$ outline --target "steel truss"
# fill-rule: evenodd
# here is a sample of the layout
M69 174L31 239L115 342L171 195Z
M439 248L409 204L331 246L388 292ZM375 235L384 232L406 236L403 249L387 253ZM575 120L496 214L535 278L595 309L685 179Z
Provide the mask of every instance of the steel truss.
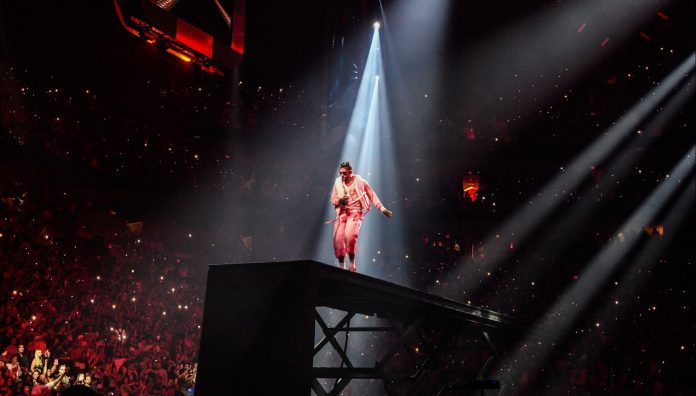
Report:
M317 396L338 396L353 379L375 379L383 381L385 390L388 395L441 395L456 394L465 389L501 389L498 381L485 379L498 356L497 351L488 332L482 330L479 335L482 342L479 348L473 348L470 352L486 351L490 353L479 369L475 378L464 378L455 371L443 366L439 356L447 352L437 340L427 340L426 315L417 316L407 324L393 318L385 318L390 322L390 326L351 326L350 321L357 313L347 311L335 326L330 327L319 312L315 309L315 322L324 335L314 347L315 356L329 344L340 358L340 367L313 367L311 387ZM358 333L361 332L383 332L391 338L391 345L375 363L373 367L356 367L348 356L348 348L344 348L336 338L339 333ZM388 368L395 365L397 357L406 355L412 369L409 373ZM321 384L320 379L336 379L329 391ZM437 381L423 381L427 374L437 377ZM419 353L414 352L414 345L419 345Z

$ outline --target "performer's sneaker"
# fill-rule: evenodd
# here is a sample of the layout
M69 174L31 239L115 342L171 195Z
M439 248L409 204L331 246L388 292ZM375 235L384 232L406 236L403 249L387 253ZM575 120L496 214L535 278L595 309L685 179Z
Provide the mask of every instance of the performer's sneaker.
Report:
M339 263L339 268L342 269L346 269L345 264L343 263Z
M349 270L352 272L356 272L356 267L353 263L351 266L350 264Z

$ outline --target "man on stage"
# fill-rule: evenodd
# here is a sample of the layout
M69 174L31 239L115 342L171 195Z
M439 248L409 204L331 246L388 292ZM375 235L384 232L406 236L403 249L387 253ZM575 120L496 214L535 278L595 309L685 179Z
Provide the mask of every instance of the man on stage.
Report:
M336 217L333 234L334 249L340 268L345 268L345 255L348 254L350 271L356 272L355 256L356 245L363 217L369 210L372 204L386 216L390 218L393 213L382 205L378 197L367 181L360 176L352 174L352 167L349 162L342 162L340 166L339 176L334 184L331 196L331 202L334 206L336 211Z

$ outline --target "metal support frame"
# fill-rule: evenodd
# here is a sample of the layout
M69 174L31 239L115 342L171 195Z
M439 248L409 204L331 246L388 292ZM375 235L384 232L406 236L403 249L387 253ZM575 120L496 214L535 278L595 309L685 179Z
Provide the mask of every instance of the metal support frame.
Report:
M376 331L387 332L395 330L391 327L377 326L366 326L350 327L350 321L356 314L352 312L347 312L345 316L333 327L329 327L315 308L315 320L323 332L324 336L314 347L314 356L318 353L329 343L339 355L341 359L341 367L313 367L312 388L318 396L338 395L352 379L383 379L383 376L377 368L373 367L355 367L347 355L347 351L342 347L335 337L339 332L369 332ZM327 392L319 382L318 378L336 378L337 380L331 390ZM342 367L345 363L346 368Z
M429 342L424 336L424 325L427 319L424 315L417 316L409 323L402 323L396 319L388 318L391 326L350 326L350 321L357 313L347 312L334 327L330 327L315 308L315 322L323 332L323 336L314 347L315 357L328 343L337 352L341 360L341 367L312 367L313 376L311 386L317 396L332 396L339 395L352 379L378 379L383 381L386 392L390 395L403 394L392 385L392 381L407 380L410 387L408 394L419 394L428 393L427 389L421 388L422 380L430 370L438 374L443 384L435 394L443 395L453 388L460 389L466 388L470 389L477 384L484 384L486 376L498 356L495 346L488 332L484 331L481 333L486 345L492 353L480 369L474 380L465 382L450 375L441 365L437 356L442 347L436 343ZM348 351L336 340L336 335L342 332L371 332L374 331L391 333L398 338L392 347L376 362L374 367L355 367L348 356ZM404 377L390 378L384 369L391 364L400 351L405 351L416 370ZM328 392L319 382L320 378L333 378L337 380ZM423 347L423 356L417 356L412 349L412 343L417 343Z
M494 345L488 332L484 331L483 335L487 343L490 348L492 353L484 364L476 378L478 380L482 380L489 372L492 366L494 361L498 358L498 354L496 349Z

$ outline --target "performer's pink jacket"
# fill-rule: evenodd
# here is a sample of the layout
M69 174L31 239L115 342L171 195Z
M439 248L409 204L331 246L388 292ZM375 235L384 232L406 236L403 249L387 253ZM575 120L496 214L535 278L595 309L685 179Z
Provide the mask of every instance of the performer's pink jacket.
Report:
M362 205L362 209L369 210L370 205L374 205L378 210L382 210L383 206L377 195L373 190L367 181L358 175L354 175L354 181L350 188L355 187ZM331 199L331 203L336 207L340 206L339 205L338 199L344 196L345 186L341 177L338 177L335 182L332 190ZM350 201L348 206L352 206Z

